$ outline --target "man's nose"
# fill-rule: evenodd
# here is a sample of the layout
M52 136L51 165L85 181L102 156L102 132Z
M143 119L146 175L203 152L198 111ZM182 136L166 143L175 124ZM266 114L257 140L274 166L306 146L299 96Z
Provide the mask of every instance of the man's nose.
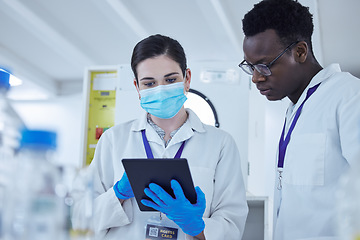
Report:
M252 78L252 82L256 84L257 83L263 81L267 80L266 79L266 76L265 76L261 74L255 69L253 72Z

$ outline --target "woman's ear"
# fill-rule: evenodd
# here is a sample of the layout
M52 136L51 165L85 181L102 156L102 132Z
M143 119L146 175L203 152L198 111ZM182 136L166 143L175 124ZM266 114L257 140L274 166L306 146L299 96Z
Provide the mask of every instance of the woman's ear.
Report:
M133 83L137 91L139 96L139 101L141 98L141 96L139 90L140 92L139 87L140 86L138 86L136 78L134 78Z
M186 92L189 92L191 79L191 70L188 68L185 70L186 74L184 85L184 88Z
M300 41L300 42L296 44L295 49L295 56L294 56L296 61L300 63L304 63L306 60L308 56L308 53L309 49L307 43L304 41Z

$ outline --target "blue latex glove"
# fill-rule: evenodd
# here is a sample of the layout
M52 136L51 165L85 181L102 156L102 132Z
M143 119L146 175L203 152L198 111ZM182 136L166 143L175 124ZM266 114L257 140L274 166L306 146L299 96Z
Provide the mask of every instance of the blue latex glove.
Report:
M191 204L187 198L185 197L182 189L180 185L176 180L171 180L171 186L175 195L175 199L164 190L158 185L153 183L149 184L149 188L145 188L144 192L148 197L154 201L154 202L145 199L141 200L144 205L150 207L163 213L170 219L174 221L183 231L185 233L192 236L195 236L201 233L205 229L205 224L202 218L206 207L205 195L198 186L195 188L197 195L197 203Z
M134 195L128 179L128 178L125 171L120 181L117 182L113 187L115 194L119 199L128 199L134 197Z

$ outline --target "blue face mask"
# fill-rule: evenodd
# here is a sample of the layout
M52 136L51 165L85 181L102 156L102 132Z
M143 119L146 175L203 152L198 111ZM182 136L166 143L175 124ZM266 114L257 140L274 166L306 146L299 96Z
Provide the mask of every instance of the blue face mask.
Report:
M143 109L152 115L156 116L156 117L164 119L168 119L174 117L180 110L187 98L184 93L184 82L175 83L166 85L160 85L156 87L144 90L140 90L140 94L141 98L140 102Z

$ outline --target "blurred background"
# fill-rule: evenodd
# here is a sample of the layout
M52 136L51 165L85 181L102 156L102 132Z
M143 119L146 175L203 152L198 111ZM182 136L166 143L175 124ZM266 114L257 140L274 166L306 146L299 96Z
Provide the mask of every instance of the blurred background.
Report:
M81 98L85 67L101 65L129 64L132 50L136 43L149 35L159 33L173 37L183 45L190 63L206 61L239 63L243 58L242 47L243 36L241 20L257 1L251 0L158 0L128 0L60 0L0 0L0 66L10 69L22 84L12 89L9 96L27 124L60 128L60 137L66 134L73 140L79 137L80 120L78 114L82 111ZM360 0L301 0L303 4L310 7L310 11L314 14L315 31L313 40L316 56L324 67L335 62L340 64L343 71L347 71L360 78L360 65L357 57L360 51L357 47L360 40L360 31L355 30L360 23ZM79 146L73 142L65 147L73 149L72 155L78 151Z
M258 0L126 0L0 0L0 66L10 70L15 77L9 96L11 103L29 128L54 129L58 134L58 157L65 165L82 166L83 133L85 129L84 118L86 93L83 89L88 69L100 66L129 65L133 48L138 41L150 35L159 33L176 39L185 48L190 68L194 69L192 83L199 90L203 90L211 99L219 114L220 126L233 134L244 162L243 167L248 192L255 196L264 196L272 199L273 170L276 147L288 101L284 100L277 103L268 102L251 85L250 79L238 70L237 65L243 60L242 43L243 39L242 18ZM309 8L314 17L315 30L313 37L313 44L316 57L324 68L332 63L339 63L343 71L347 71L360 78L359 47L360 33L357 29L360 23L360 0L298 0ZM236 73L235 83L221 77L216 80L204 81L204 73L212 74L214 70L219 71L230 69ZM133 75L129 72L124 79L131 84ZM229 98L230 89L238 91ZM127 107L123 113L132 116ZM234 116L234 109L239 109L239 114ZM119 116L117 122L127 120ZM240 126L234 130L235 124Z

